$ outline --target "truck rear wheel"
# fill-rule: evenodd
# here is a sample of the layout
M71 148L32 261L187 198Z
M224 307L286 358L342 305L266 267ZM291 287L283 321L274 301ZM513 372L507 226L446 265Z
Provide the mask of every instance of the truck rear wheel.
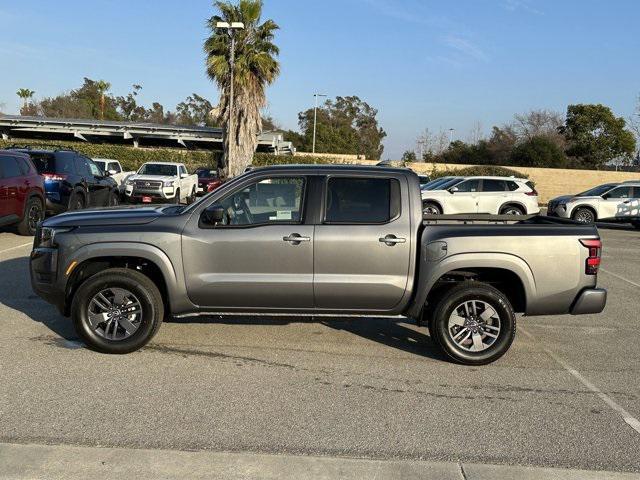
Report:
M162 297L156 285L146 276L134 270L121 268L112 268L90 277L79 287L74 296L71 309L72 317L77 333L90 348L103 353L118 354L130 353L146 345L158 331L164 315L164 307Z
M500 291L489 285L473 281L466 281L448 290L436 305L431 321L430 329L436 342L450 358L457 362L468 365L481 365L493 362L506 353L514 340L516 329L516 320L514 311L509 301Z

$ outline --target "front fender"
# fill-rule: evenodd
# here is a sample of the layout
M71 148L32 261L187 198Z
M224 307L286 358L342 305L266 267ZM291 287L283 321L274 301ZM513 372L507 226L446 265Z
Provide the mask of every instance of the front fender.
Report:
M179 292L184 289L184 283L180 280L182 277L177 272L175 267L164 251L150 244L130 242L99 242L82 246L64 259L63 264L59 266L59 271L63 276L75 260L78 265L88 260L108 257L135 257L142 258L154 263L160 270L163 276L167 289L170 305L178 305L180 297Z
M535 299L536 289L535 277L529 265L521 258L515 255L504 253L464 253L448 256L438 262L431 262L426 260L426 256L421 260L415 297L407 312L407 316L417 319L426 301L429 293L435 284L443 275L454 270L462 270L476 268L495 268L507 270L517 275L524 287L526 308L528 311L531 299Z

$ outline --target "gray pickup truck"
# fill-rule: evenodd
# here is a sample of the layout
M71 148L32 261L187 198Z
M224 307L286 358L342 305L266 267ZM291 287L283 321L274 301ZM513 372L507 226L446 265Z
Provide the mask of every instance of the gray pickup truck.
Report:
M452 359L465 364L486 364L502 356L513 342L516 326L515 312L530 315L599 313L605 307L606 291L595 287L602 246L596 228L561 219L534 217L518 220L470 223L444 219L433 225L423 219L418 176L406 169L346 166L280 166L255 169L229 182L192 205L131 207L71 212L48 219L38 228L30 263L33 290L72 319L78 333L90 348L106 353L128 353L145 345L156 333L165 315L177 317L218 313L407 317L428 328L433 339Z

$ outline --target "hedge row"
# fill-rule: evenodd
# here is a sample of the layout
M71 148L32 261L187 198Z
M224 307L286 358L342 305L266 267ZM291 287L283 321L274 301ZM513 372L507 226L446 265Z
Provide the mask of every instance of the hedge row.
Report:
M63 141L51 141L28 139L0 140L0 148L6 148L12 145L29 146L47 148L52 148L56 147L73 149L92 158L107 158L120 161L125 170L137 170L139 166L146 162L156 161L183 162L191 172L199 166L214 166L216 161L215 152L203 150L186 150L167 148L136 148L124 145L98 144Z
M256 153L254 155L252 165L255 166L280 165L299 164L325 164L348 163L346 162L336 162L335 159L317 156L305 156L276 155L265 153Z
M435 169L428 175L433 179L445 176L498 176L522 178L529 178L529 175L505 167L484 165L486 166L473 166L460 169L442 170Z

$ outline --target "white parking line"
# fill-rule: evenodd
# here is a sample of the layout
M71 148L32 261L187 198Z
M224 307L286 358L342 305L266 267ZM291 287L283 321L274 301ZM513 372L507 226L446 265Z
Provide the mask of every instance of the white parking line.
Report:
M602 271L610 275L628 283L636 287L640 288L640 284L639 284L619 275L600 267L600 271Z
M13 247L3 250L0 251L0 254L14 250L27 246L29 246L33 245L33 242L23 244Z
M621 415L624 421L640 435L640 421L634 417L610 397L604 393L570 365L545 347L541 347L542 350L586 387L594 393L612 409L617 413ZM536 340L534 336L521 327L518 329L523 332L526 336L533 340Z

